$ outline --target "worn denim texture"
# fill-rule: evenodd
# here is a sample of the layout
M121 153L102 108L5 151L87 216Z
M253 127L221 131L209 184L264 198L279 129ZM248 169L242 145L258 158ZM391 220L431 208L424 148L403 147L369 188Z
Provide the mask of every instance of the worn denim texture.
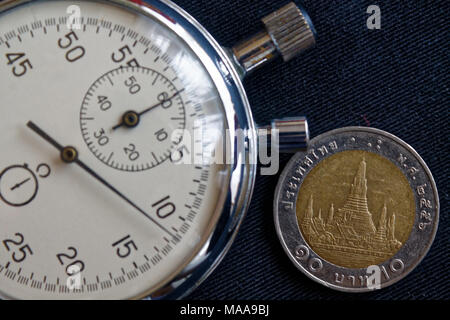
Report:
M436 239L429 253L422 263L403 280L381 291L363 294L347 294L328 289L312 281L295 268L283 251L275 232L272 209L273 193L279 176L258 176L252 204L234 244L222 263L201 286L187 298L194 299L267 299L353 300L366 299L450 299L450 289L448 184L449 102L449 1L362 1L305 0L303 4L311 16L318 33L317 47L285 65L280 60L247 77L245 84L256 122L264 125L274 117L308 115L312 136L343 126L370 126L385 130L399 137L414 147L426 162L434 175L440 195L441 211L440 225ZM288 0L262 0L256 1L228 0L174 0L199 20L222 45L230 46L243 37L258 31L261 26L259 19L288 2ZM381 7L381 30L368 30L366 26L367 7L373 3ZM283 157L283 166L290 157Z

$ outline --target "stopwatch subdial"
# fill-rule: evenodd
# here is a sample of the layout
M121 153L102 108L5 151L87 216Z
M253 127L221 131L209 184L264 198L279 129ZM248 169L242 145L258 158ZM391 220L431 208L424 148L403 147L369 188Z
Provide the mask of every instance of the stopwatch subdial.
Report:
M95 81L86 94L81 108L80 119L82 135L87 145L94 155L106 165L119 170L133 172L148 170L166 161L181 141L183 137L186 121L185 109L183 100L184 88L178 88L163 74L152 69L141 67L124 67L110 71Z
M28 165L13 165L3 170L0 174L0 198L6 203L11 206L18 207L24 206L33 201L37 194L39 184L36 175L28 167Z

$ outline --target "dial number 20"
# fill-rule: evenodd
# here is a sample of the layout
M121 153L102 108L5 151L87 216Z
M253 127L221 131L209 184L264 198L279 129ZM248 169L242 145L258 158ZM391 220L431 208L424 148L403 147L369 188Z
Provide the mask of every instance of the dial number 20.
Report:
M66 266L66 274L70 276L72 276L81 272L85 270L85 263L81 260L77 259L78 255L78 252L76 248L72 247L67 247L68 253L60 253L56 255L57 258L59 262L62 266Z
M127 147L124 148L124 151L127 156L128 157L130 161L135 161L140 158L140 153L136 150L136 146L134 144L130 143Z
M58 45L61 49L66 50L67 50L65 56L66 60L71 63L75 62L80 59L85 55L86 51L84 47L79 45L77 46L73 46L73 43L79 41L79 39L77 35L74 31L71 32L66 34L64 38L60 38L58 41Z

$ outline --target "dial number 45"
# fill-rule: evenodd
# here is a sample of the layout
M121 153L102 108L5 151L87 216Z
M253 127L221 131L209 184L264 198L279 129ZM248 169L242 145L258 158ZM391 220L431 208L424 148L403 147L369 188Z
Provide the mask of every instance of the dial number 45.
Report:
M21 77L25 75L29 69L33 69L33 67L29 59L27 58L25 53L7 53L6 56L8 63L6 63L10 66L13 66L11 70L14 76L19 77Z

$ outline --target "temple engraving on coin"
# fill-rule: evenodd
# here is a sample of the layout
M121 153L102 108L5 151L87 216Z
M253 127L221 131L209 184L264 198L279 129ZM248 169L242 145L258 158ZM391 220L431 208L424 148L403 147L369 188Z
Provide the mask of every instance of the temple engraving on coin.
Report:
M366 292L387 287L402 279L416 267L428 252L437 230L439 218L439 196L431 172L422 159L412 147L397 137L379 129L363 127L347 127L326 132L312 139L307 152L299 152L293 156L282 173L275 191L274 208L275 227L282 246L288 257L297 268L311 279L329 288L347 292Z
M356 151L349 151L339 153L323 161L310 173L300 190L297 206L297 214L299 226L305 239L317 254L326 260L337 265L350 268L366 268L371 265L380 263L395 255L407 239L411 230L414 219L415 208L412 191L402 172L389 161L380 156L368 152ZM340 170L339 164L344 163L349 170ZM322 186L316 182L322 181ZM401 219L396 218L401 215ZM401 228L401 232L396 231Z

